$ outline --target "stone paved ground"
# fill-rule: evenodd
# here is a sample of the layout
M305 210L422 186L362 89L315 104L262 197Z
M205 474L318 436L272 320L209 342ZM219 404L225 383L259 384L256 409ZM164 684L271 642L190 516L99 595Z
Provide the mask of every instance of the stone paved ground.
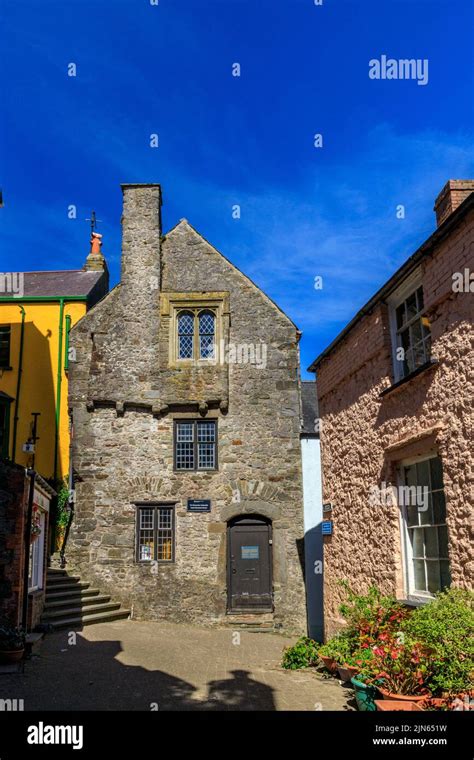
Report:
M240 632L240 644L233 644L233 631L157 622L141 622L124 620L87 627L77 634L77 644L68 644L68 631L51 633L42 641L33 659L25 663L24 674L0 674L0 698L23 698L25 710L150 710L153 703L163 710L341 710L354 709L349 699L353 690L342 687L337 680L324 678L314 670L286 671L279 667L282 648L295 640L277 634Z

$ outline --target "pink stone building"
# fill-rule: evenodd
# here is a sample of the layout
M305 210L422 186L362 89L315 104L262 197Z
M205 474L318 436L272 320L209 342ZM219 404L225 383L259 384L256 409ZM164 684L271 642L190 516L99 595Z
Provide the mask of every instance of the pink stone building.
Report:
M316 372L320 414L323 475L323 501L333 506L324 516L332 520L332 534L324 537L325 635L331 635L342 623L338 610L342 593L337 579L348 579L355 590L364 592L370 584L378 584L383 591L416 604L430 599L436 591L450 585L472 588L474 577L474 548L472 540L474 418L474 180L449 180L434 203L438 228L371 299L309 368Z

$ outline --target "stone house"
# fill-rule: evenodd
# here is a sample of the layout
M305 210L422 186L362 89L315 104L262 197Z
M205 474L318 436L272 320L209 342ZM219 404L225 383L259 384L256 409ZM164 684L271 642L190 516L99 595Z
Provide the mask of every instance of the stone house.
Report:
M303 521L300 437L299 332L289 318L260 290L183 219L163 237L161 226L161 188L155 184L123 185L123 238L121 283L81 319L71 330L70 344L76 351L76 362L70 366L69 401L73 427L72 455L75 484L75 515L67 549L68 567L100 586L132 610L132 617L213 624L228 620L305 631L305 595L302 568Z
M331 635L342 623L338 611L342 593L337 579L348 579L356 590L364 592L371 583L411 604L421 604L449 585L472 588L474 579L474 547L472 539L474 352L474 180L449 181L436 200L437 229L381 288L309 368L316 372L321 424L324 501L332 503L333 534L324 538L325 583L324 588L326 634Z

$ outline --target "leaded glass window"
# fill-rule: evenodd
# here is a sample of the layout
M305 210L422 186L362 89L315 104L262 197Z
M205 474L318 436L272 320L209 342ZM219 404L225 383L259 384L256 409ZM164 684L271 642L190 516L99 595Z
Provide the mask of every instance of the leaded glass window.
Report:
M178 359L192 359L194 351L194 315L190 312L181 312L178 317Z
M188 420L184 421L178 420L175 424L175 470L217 470L217 420Z
M208 309L202 310L197 307L187 309L178 313L177 320L177 356L178 360L211 360L216 358L216 315L212 310Z
M215 348L214 350L215 334L215 317L213 313L208 311L204 311L199 314L199 355L201 359L210 359L214 358Z

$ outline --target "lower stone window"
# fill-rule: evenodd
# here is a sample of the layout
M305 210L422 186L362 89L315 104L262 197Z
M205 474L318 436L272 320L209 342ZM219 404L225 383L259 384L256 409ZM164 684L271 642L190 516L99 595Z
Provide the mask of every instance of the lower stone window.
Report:
M174 462L176 470L217 470L217 420L175 420Z
M137 506L137 561L142 562L156 561L161 562L174 562L175 532L174 505L148 504Z

